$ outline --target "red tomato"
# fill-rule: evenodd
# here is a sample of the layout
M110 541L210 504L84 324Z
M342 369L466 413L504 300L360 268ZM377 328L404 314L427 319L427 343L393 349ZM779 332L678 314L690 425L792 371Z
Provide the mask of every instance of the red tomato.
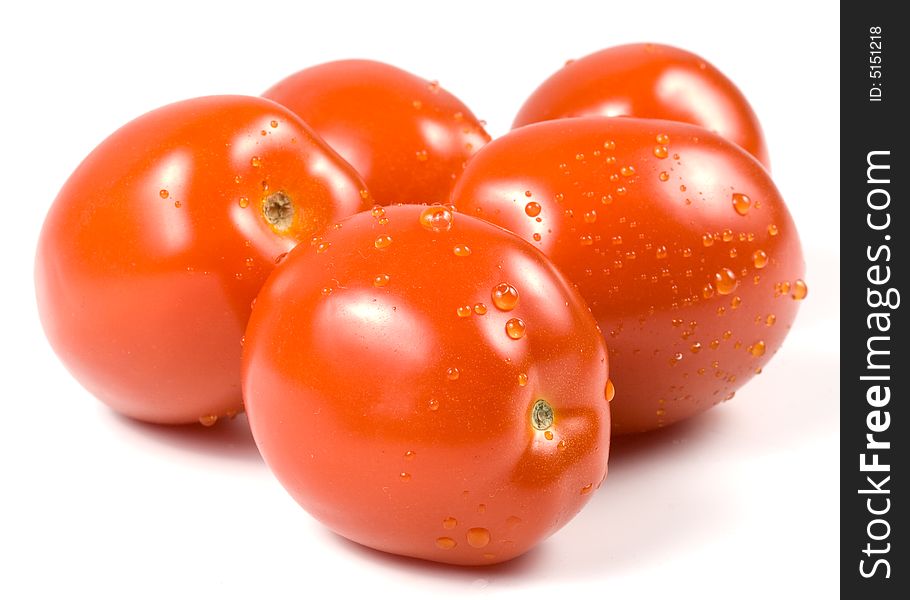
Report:
M259 295L247 330L243 363L244 396L254 437L268 465L303 508L336 532L363 545L394 553L456 564L489 564L516 557L566 523L583 505L605 476L609 436L606 353L602 337L581 298L543 255L513 235L480 220L442 208L409 205L375 209L344 221L313 245L300 245L273 273Z
M586 116L623 116L674 120L698 125L715 132L747 150L767 167L770 163L760 123L743 94L724 74L699 56L674 47L655 44L630 44L606 49L567 63L535 90L522 107L513 123L513 127L551 119Z
M40 237L36 263L36 292L41 319L51 345L74 376L93 394L119 412L138 419L162 423L214 422L218 417L240 411L240 343L252 301L278 257L331 222L367 207L363 181L293 113L271 101L254 97L222 96L188 100L157 109L127 124L102 142L71 175L50 209Z
M469 163L452 196L460 212L483 217L524 237L546 253L578 287L606 335L616 396L612 406L614 433L645 431L684 419L729 398L766 363L782 343L806 291L803 260L797 232L780 195L764 168L740 148L701 128L676 122L642 119L589 117L551 121L517 129L487 146Z
M369 60L343 60L318 65L293 74L266 91L264 96L285 105L301 117L363 175L375 200L381 204L445 202L457 177L472 154L490 140L481 123L461 101L434 82L428 81L389 65Z

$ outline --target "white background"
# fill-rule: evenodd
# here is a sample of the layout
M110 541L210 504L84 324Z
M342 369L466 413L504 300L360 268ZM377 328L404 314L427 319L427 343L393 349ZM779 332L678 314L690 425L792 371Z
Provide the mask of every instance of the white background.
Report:
M3 311L0 527L0 598L242 598L311 598L346 593L403 598L469 596L550 598L585 592L619 598L828 598L836 595L838 570L838 389L839 237L838 15L836 3L634 2L555 2L529 9L530 2L391 3L226 2L204 6L185 0L128 8L129 4L8 2L0 23L0 176ZM388 556L352 544L326 531L291 500L260 460L243 419L211 430L158 428L129 422L114 415L80 388L56 359L42 335L33 299L32 265L36 240L44 214L69 173L98 142L129 119L165 103L212 93L257 94L299 68L333 59L360 57L379 59L440 82L486 120L491 135L503 135L524 98L567 59L633 40L684 46L713 62L742 88L765 126L775 178L801 231L808 267L809 296L787 343L765 370L731 401L689 424L615 445L606 484L575 520L531 553L506 565L484 569L454 568Z

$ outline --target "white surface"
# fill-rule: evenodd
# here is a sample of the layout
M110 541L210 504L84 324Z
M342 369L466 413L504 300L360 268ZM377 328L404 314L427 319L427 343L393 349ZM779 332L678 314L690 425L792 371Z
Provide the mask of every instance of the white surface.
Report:
M4 385L0 511L0 598L325 597L331 591L408 598L470 596L541 598L582 591L619 598L835 597L838 571L838 148L838 16L835 2L787 2L786 8L725 2L561 2L533 11L520 2L373 4L368 8L329 3L226 2L203 7L191 2L160 2L138 9L82 1L51 6L17 1L4 8L0 34L2 220L4 342L0 346ZM615 446L606 485L575 520L533 552L509 564L489 569L459 569L392 557L358 547L329 533L297 507L263 465L242 420L210 431L153 428L118 419L80 388L53 355L40 330L33 299L32 262L40 222L60 186L85 154L125 121L169 101L215 93L257 94L296 69L335 58L365 57L383 60L442 83L488 121L491 134L502 135L527 94L567 59L632 40L676 44L705 56L733 79L751 101L767 133L775 176L802 233L811 291L789 340L763 373L726 404L688 425Z

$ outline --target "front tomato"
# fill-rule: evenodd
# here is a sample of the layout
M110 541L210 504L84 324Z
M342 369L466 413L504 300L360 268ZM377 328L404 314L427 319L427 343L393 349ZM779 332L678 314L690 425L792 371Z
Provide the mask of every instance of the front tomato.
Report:
M646 431L685 419L729 398L765 364L784 341L807 289L802 279L804 266L797 232L781 196L763 167L742 149L703 129L682 123L644 119L590 117L550 121L519 128L489 144L471 161L453 193L454 204L464 213L479 216L522 236L546 253L575 284L591 308L607 338L616 397L612 405L613 431L619 433Z
M127 124L101 143L71 175L50 209L41 234L36 258L36 291L41 320L53 348L75 377L94 395L124 415L155 423L208 423L242 409L240 390L240 343L252 301L278 257L331 222L368 207L364 185L355 172L290 111L270 101L256 97L222 96L187 100L152 111Z
M601 335L583 301L543 255L513 235L480 220L452 213L443 206L378 207L342 222L323 237L296 248L269 278L257 299L245 338L242 387L252 430L264 458L286 488L306 510L336 532L361 544L393 553L458 564L488 564L514 558L566 523L582 506L605 477L609 436L606 353Z

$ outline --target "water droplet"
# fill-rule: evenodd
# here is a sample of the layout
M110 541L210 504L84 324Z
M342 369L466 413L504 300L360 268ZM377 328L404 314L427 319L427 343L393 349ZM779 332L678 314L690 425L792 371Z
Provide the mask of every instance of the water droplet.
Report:
M531 415L531 422L533 427L538 430L543 431L547 430L553 424L554 416L552 407L543 399L538 399L532 408Z
M316 252L320 254L326 252L330 247L331 246L331 242L320 242L316 247Z
M460 257L465 257L471 255L471 250L468 246L461 244L454 246L453 251L454 255Z
M702 294L705 299L708 299L714 296L715 292L714 286L710 283L706 283L702 290Z
M660 159L665 159L669 154L667 146L663 145L658 145L653 148L653 152L654 156Z
M379 249L383 249L389 247L392 242L392 237L389 235L380 235L375 239L374 244L375 248Z
M159 196L163 199L167 199L169 196L169 191L166 189L161 189L159 192Z
M757 269L761 269L765 267L768 263L768 257L767 253L762 250L756 250L752 256L753 260L753 264Z
M527 385L529 379L527 374L525 373L519 373L518 378L518 382L519 386L523 387Z
M607 402L611 402L615 396L615 388L613 383L611 379L608 379L605 388L605 397Z
M655 413L658 418L665 416L666 412L666 410L662 408L660 408L656 410Z
M329 287L323 287L320 293L324 296L328 296L332 294L333 292L333 288Z
M252 167L256 168L260 167L262 163L262 159L259 156L255 156L251 158L250 163Z
M429 400L428 401L428 408L430 411L434 411L438 410L440 402L436 399L431 399Z
M487 307L482 303L478 303L473 306L475 314L480 315L484 315L487 311Z
M604 142L603 147L606 150L610 151L615 150L616 145L614 141L610 140Z
M506 322L505 329L508 337L514 340L521 339L525 333L526 327L523 321L518 318L511 318Z
M591 493L593 489L593 485L594 484L590 483L581 488L580 490L580 494L582 495L586 495Z
M665 171L661 171L658 176L658 177L661 182L665 182L669 180L669 173Z
M679 186L679 188L681 192L685 192L687 190L687 186L683 184Z
M534 233L532 236L533 240L538 242L541 241L541 237L540 233Z
M565 439L561 439L557 444L557 449L560 451L564 451L567 447L567 443Z
M255 261L252 257L248 257L244 260L245 264L248 269L252 269L255 265Z
M777 226L773 224L769 224L767 229L769 234L769 235L774 236L778 235L779 231Z
M409 450L404 453L404 458L407 460L412 460L416 457L416 452L412 451Z
M617 195L624 195L627 191L627 189L623 186L618 186L615 191L616 191Z
M456 367L449 367L446 372L446 378L451 381L454 381L458 379L460 375L460 370Z
M752 203L751 199L744 194L738 193L734 193L732 196L732 203L735 210L739 215L745 216L751 207Z
M694 353L699 353L702 348L702 344L698 342L694 342L690 347L691 352Z
M729 242L733 240L734 236L733 231L729 229L726 229L722 232L721 236L723 241L725 242Z
M442 525L444 529L450 530L454 529L457 525L457 519L453 517L448 517L442 520Z
M454 216L452 212L445 207L437 205L427 207L421 213L419 219L421 225L426 229L435 232L442 232L449 231L453 225Z
M530 217L535 217L539 215L541 211L541 206L539 203L531 201L533 202L528 202L525 206L525 213Z
M447 550L453 548L457 545L456 541L449 537L440 537L436 539L436 544L439 548Z
M582 153L578 153L575 155L575 159L578 161L582 161L584 158L584 154Z
M718 294L725 295L732 293L738 285L738 280L737 280L734 272L728 268L723 268L714 275L714 286Z
M416 99L412 101L412 105L414 109L419 110L421 109L423 105L421 101L417 99Z
M738 250L735 248L731 248L728 253L731 259L732 258L736 258L738 254Z
M174 206L175 208L179 208L182 206L182 202L179 200L175 200L174 202Z
M768 314L765 320L766 325L770 327L774 325L776 321L776 316L773 314Z
M677 352L669 359L669 363L672 367L674 365L683 359L683 355L681 352Z
M666 246L662 245L657 247L656 252L656 258L660 259L664 259L667 257L668 253Z
M466 533L466 538L469 545L475 548L483 548L489 544L491 537L490 533L486 528L478 527L470 528Z
M208 414L210 415L205 415L201 416L198 420L200 424L206 427L210 427L214 425L218 420L218 416L213 414Z
M764 355L766 351L766 347L764 341L758 341L747 349L753 357L758 357Z
M630 166L625 166L621 167L620 172L622 176L626 177L630 177L634 175L636 171L633 166L629 165Z
M410 473L405 472L401 472L399 475L401 481L410 481L411 477Z
M494 287L491 294L493 303L498 309L505 311L509 311L515 308L519 300L519 293L513 286L507 283L503 282Z
M470 305L466 305L457 307L456 312L457 316L463 318L468 317L472 315L472 309Z
M388 285L390 281L390 276L387 274L380 274L374 277L373 282L374 287L384 287Z
M669 139L668 135L661 133L655 137L655 141L659 144L665 145L669 143Z
M801 279L797 279L793 284L793 289L792 298L796 300L803 300L807 296L808 290L807 284Z
M240 197L238 203L241 209L242 208L247 208L249 205L249 201L248 197L243 196L245 197Z
M546 440L551 441L552 441L553 437L554 437L552 432L548 430L544 432L544 436Z
M420 150L414 153L418 161L423 162L427 161L428 158L428 154L426 150Z
M375 218L379 218L385 216L385 211L383 207L379 205L374 205L371 210L371 216Z
M590 235L584 235L580 236L579 241L580 245L585 246L589 246L593 245L594 241L593 237Z
M597 214L595 210L590 210L585 213L583 217L584 222L590 224L595 222L597 218Z

